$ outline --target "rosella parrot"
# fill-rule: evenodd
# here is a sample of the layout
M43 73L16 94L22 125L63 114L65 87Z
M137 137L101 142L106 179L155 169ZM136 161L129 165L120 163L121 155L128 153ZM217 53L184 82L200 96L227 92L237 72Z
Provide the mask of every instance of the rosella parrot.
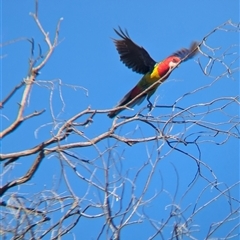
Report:
M194 41L191 45L189 49L183 48L175 52L161 62L155 62L144 48L139 46L132 41L127 31L123 32L123 31L120 27L118 32L115 28L114 30L121 39L119 40L113 39L115 45L118 52L120 56L120 60L129 68L136 72L144 75L134 88L128 92L118 104L116 107L124 106L131 107L141 104L146 97L151 109L152 105L149 99L154 93L158 87L163 81L167 79L171 72L171 70L179 64L179 62L188 60L196 55L198 51L198 43ZM112 118L119 114L124 108L116 110L109 112L108 116ZM142 95L136 97L143 92L152 85L159 80L160 79L162 80L152 88ZM136 99L132 101L135 97Z

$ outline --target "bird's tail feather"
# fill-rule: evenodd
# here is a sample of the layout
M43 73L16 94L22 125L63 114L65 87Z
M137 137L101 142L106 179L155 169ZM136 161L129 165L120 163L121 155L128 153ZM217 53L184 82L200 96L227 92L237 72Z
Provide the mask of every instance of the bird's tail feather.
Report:
M134 105L138 105L142 103L146 96L145 94L135 100L130 104L127 104L132 100L138 95L141 93L141 88L140 90L138 86L135 86L132 90L128 92L118 104L115 108L122 106L126 106L125 105L130 108L136 106ZM122 111L124 110L124 108L122 109L114 110L108 113L108 115L110 118L114 118L117 115Z

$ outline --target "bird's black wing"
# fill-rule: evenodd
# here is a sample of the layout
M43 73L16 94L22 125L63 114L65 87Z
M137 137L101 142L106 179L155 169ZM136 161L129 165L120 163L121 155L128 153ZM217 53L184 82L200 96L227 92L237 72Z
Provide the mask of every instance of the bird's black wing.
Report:
M122 39L118 40L114 39L113 40L117 50L120 56L121 61L129 68L130 68L134 71L141 74L145 74L151 70L157 62L153 60L148 53L144 48L139 46L132 41L129 36L128 32L126 31L124 32L119 26L119 30L118 32L115 28L114 30Z
M194 57L199 51L198 49L199 43L195 41L194 43L193 41L189 49L185 48L183 48L173 53L171 56L176 56L183 60L184 61L190 60L189 59Z

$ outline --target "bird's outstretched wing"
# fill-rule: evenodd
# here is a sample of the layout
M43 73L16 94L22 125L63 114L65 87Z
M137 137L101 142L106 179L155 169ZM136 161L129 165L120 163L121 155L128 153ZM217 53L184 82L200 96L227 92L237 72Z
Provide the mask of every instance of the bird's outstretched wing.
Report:
M119 40L113 39L115 45L118 52L120 56L121 61L129 68L130 68L134 71L141 74L145 74L151 70L153 70L152 69L156 63L150 56L146 50L142 47L139 46L132 41L127 31L124 32L119 26L119 31L115 29L114 30L122 39Z
M192 42L192 44L191 44L189 49L183 48L173 53L171 56L175 56L178 57L184 61L190 60L189 59L194 57L199 52L198 48L199 44L198 42Z

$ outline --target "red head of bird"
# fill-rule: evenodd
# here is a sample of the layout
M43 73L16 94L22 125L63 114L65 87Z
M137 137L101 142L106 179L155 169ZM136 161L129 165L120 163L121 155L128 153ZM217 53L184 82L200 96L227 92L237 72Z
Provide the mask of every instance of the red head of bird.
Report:
M173 68L177 66L177 64L182 60L178 57L174 56L170 56L164 60L160 63L158 65L158 72L159 76L164 77L162 76L168 75L168 71L169 73Z

